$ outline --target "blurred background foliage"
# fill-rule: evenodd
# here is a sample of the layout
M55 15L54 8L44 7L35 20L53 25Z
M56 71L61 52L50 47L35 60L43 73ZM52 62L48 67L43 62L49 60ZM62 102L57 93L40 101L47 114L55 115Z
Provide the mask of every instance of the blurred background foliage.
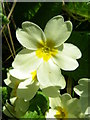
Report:
M16 3L4 2L0 4L0 21L2 18L2 26L0 22L0 36L2 32L2 61L3 59L2 66L2 78L3 80L7 77L6 72L9 70L6 68L10 68L11 66L12 61L13 61L15 56L22 48L22 47L17 40L16 37L15 33L17 28L20 27L21 27L22 22L26 21L30 21L35 23L38 24L44 31L44 28L48 20L57 15L61 15L64 17L65 21L68 20L70 20L73 24L73 29L72 33L70 37L66 42L72 43L77 46L81 50L82 54L82 58L78 60L78 61L80 65L75 71L69 71L71 72L66 71L62 71L62 73L65 77L67 82L67 88L64 89L66 90L62 90L61 93L63 93L66 91L71 94L73 93L72 86L75 86L80 78L87 77L85 78L90 78L89 69L89 63L90 65L89 56L89 51L90 41L89 43L90 37L90 10L90 2L44 2L18 2ZM31 106L30 110L23 116L29 118L30 116L41 119L37 116L39 115L43 116L48 108L48 99L46 103L46 98L45 96L40 94L41 93L37 93L36 97L36 101L40 96L39 100L40 99L42 100L42 104L46 105L46 108L44 109L39 105L41 104L40 102L38 106L34 99L32 99ZM3 90L2 88L4 101L5 104L5 100L8 99L9 94L6 92L11 91L7 89L3 81L2 82L2 83L4 87ZM34 110L31 110L32 106L36 106ZM72 95L75 96L75 94ZM67 89L70 88L69 90ZM40 112L41 110L41 114Z

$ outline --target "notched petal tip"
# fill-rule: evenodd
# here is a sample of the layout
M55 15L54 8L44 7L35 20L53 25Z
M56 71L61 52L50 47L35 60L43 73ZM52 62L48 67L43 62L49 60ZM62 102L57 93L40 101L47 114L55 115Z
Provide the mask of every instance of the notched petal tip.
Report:
M20 28L17 28L16 33L16 37L18 41L18 36L21 31L24 31Z
M27 21L26 21L22 23L22 29L24 25L27 24L31 24L33 22Z
M63 16L61 15L56 15L58 16L54 16L54 17L50 19L60 19L60 18L64 20Z
M65 22L65 23L67 27L67 29L69 32L72 31L73 27L72 22L68 20L68 21Z
M77 59L78 59L82 57L82 53L79 48L79 55Z

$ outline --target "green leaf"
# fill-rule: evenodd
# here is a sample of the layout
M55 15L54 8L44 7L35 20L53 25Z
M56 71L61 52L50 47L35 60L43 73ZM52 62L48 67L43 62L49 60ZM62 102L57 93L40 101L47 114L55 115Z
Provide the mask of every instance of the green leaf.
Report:
M1 2L0 4L0 27L2 24L6 24L10 22L9 21L7 17L3 14Z
M45 119L45 115L44 117L46 111L49 109L49 102L48 97L45 96L42 92L38 91L36 95L30 102L30 106L28 110L24 116L21 117L24 118L34 118L34 120L35 120L35 118L39 120L42 119L40 120L44 120Z
M90 34L87 32L82 32L78 31L78 32L73 31L71 37L65 42L71 43L75 45L80 49L82 53L82 57L78 60L79 64L79 66L76 70L72 71L68 72L70 71L62 71L63 74L69 76L69 77L75 79L73 80L77 81L81 78L85 78L83 77L89 78L90 77L88 69L88 67L90 63L89 59L88 61L89 57L88 59L89 55L88 57L89 48L88 45L89 47L88 43L90 43L88 41L90 37Z
M3 100L2 98L3 102L3 106L5 104L7 99L9 99L11 91L11 88L7 87L2 87L2 96Z
M41 120L39 119L44 120L45 120L44 116L37 115L39 114L35 111L34 112L28 111L27 111L25 115L24 116L23 115L21 119L22 120L23 117L24 118L30 118L30 120L34 120L32 119L37 120Z
M38 115L44 115L45 113L49 108L49 102L48 97L45 96L42 92L38 91L36 95L30 102L30 106L29 111L34 111L35 109L38 113Z
M90 4L90 2L70 2L66 4L65 7L66 11L72 16L71 14L74 14L74 17L78 19L80 21L81 19L82 21L84 17L85 20L90 20L90 16L88 12ZM80 18L81 17L83 18Z
M37 13L41 7L43 5L41 3L37 2L33 3L35 2L23 2L19 3L19 1L15 7L14 12L13 10L13 15L16 25L19 26L23 23L22 22L26 21L30 21ZM23 9L22 10L22 8L23 8ZM18 10L19 10L19 11L18 12Z
M2 6L0 1L0 14L2 11Z
M7 87L2 87L2 93L3 103L5 103L8 96L8 94Z
M26 113L22 118L38 118L39 117L37 112L36 111L32 112L28 111Z
M2 18L2 24L6 24L10 22L9 21L8 19L4 14L0 13L0 18Z
M0 85L0 101L2 101L2 87Z

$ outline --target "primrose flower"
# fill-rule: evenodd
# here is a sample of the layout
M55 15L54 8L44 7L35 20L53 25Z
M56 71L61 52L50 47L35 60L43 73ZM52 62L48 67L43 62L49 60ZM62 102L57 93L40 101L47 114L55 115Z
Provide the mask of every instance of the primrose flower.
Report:
M85 116L86 118L89 114L90 115L90 109L89 100L90 96L89 92L90 84L90 79L86 78L83 78L79 80L78 83L80 85L75 86L74 89L75 93L80 96L80 101L79 99L81 110L82 108L82 112ZM90 116L88 117L90 118Z
M8 101L6 101L5 106L4 105L3 110L4 114L5 114L10 117L13 118L15 117L18 118L24 115L28 109L29 107L29 102L24 100L24 98L20 98L20 95L19 97L17 92L19 84L25 80L21 79L18 79L14 77L9 73L11 72L8 72L7 75L7 79L4 80L5 84L11 88L12 88L12 90L10 96L11 97L10 100L11 104L8 103Z
M81 111L80 110L78 102L78 99L74 98L70 98L72 97L67 93L66 93L62 95L59 96L61 97L51 98L50 99L50 107L51 107L47 113L46 111L46 115L45 115L47 119L50 118L54 118L54 120L59 120L57 119L66 120L66 118L78 118L79 115Z
M10 100L11 104L9 104L6 100L5 106L3 108L3 113L9 117L12 118L19 118L25 114L29 107L29 103L27 100L27 102L20 98L14 97L12 98L10 98Z
M14 97L15 96L19 98L21 98L25 100L30 100L34 97L36 93L39 88L39 83L36 78L36 72L31 73L33 74L30 78L26 79L19 79L15 77L11 74L10 73L11 71L11 73L15 70L13 69L9 71L9 73L7 73L7 79L4 80L5 84L10 87L12 88L11 96ZM19 72L18 70L17 72Z
M21 45L25 48L19 52L15 58L13 63L12 64L13 68L20 70L22 73L26 73L28 77L32 71L37 71L37 76L38 80L42 86L47 86L45 87L52 86L60 86L62 89L62 85L60 84L63 84L63 89L65 86L65 81L60 80L61 73L60 68L64 70L75 70L78 66L79 65L77 61L75 60L81 57L81 53L79 49L75 46L72 44L68 43L64 43L69 37L71 33L72 29L72 23L69 21L64 22L64 18L60 15L59 15L54 17L50 20L49 20L45 27L44 32L42 31L40 27L33 23L27 21L22 23L22 29L17 29L16 34L16 36Z
M46 88L40 84L37 78L37 76L36 71L34 71L29 75L32 75L28 77L30 78L23 79L21 75L21 78L17 78L16 75L16 73L18 77L18 74L22 74L19 70L13 69L8 71L10 72L8 73L7 74L7 79L4 80L5 84L10 87L12 88L11 96L13 97L16 96L19 98L21 98L25 100L26 101L28 101L32 99L35 95L39 88L41 89L44 94L51 97L55 97L59 96L60 93L59 88L61 87L55 86L50 86ZM63 75L62 78L63 79L64 79ZM24 73L23 75L25 76Z

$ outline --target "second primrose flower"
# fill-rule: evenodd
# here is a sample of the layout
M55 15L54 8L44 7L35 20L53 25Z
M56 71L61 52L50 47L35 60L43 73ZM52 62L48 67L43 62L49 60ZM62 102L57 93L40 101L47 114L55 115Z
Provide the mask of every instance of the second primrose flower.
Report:
M40 84L37 78L37 74L36 71L31 72L30 76L31 75L29 78L22 79L24 78L18 78L14 76L17 74L22 74L21 72L15 69L11 69L13 70L9 70L9 72L7 74L7 79L4 80L5 84L13 89L13 92L10 94L12 95L12 93L16 96L19 98L21 98L25 100L26 101L28 101L32 99L36 94L36 93L39 89L40 88L44 94L48 96L55 97L59 96L60 93L59 89L61 88L58 86L53 86L45 87ZM63 78L62 74L60 80L64 81L64 76ZM63 86L62 84L59 85Z
M74 88L75 93L80 96L80 98L79 103L82 110L82 115L83 113L84 117L89 117L90 119L90 109L89 100L90 94L89 93L90 83L90 79L86 78L81 78L78 82L79 85L76 85Z
M49 98L50 102L50 107L51 107L47 113L46 111L46 115L45 115L47 119L45 120L48 120L50 118L54 118L54 120L66 120L67 117L68 119L68 120L72 118L79 118L79 116L81 112L81 110L79 106L79 100L76 98L72 98L71 95L70 95L67 93L64 94L59 96L55 98Z
M79 65L76 59L78 59L81 57L81 53L79 49L75 46L72 44L68 43L64 43L69 37L71 33L72 29L72 23L69 21L64 22L64 18L60 15L54 17L50 20L49 20L45 27L44 32L42 31L40 27L35 24L31 22L23 22L22 25L22 29L17 29L16 34L16 36L21 45L25 47L25 48L18 53L12 65L14 68L19 70L23 73L27 74L27 79L29 77L31 72L36 70L37 72L37 76L38 80L42 86L47 86L45 87L52 86L59 86L62 88L66 87L65 86L65 82L64 79L61 79L60 81L61 75L60 68L64 70L75 70ZM21 77L20 73L16 75L19 77ZM23 75L23 78L26 78L26 76Z

